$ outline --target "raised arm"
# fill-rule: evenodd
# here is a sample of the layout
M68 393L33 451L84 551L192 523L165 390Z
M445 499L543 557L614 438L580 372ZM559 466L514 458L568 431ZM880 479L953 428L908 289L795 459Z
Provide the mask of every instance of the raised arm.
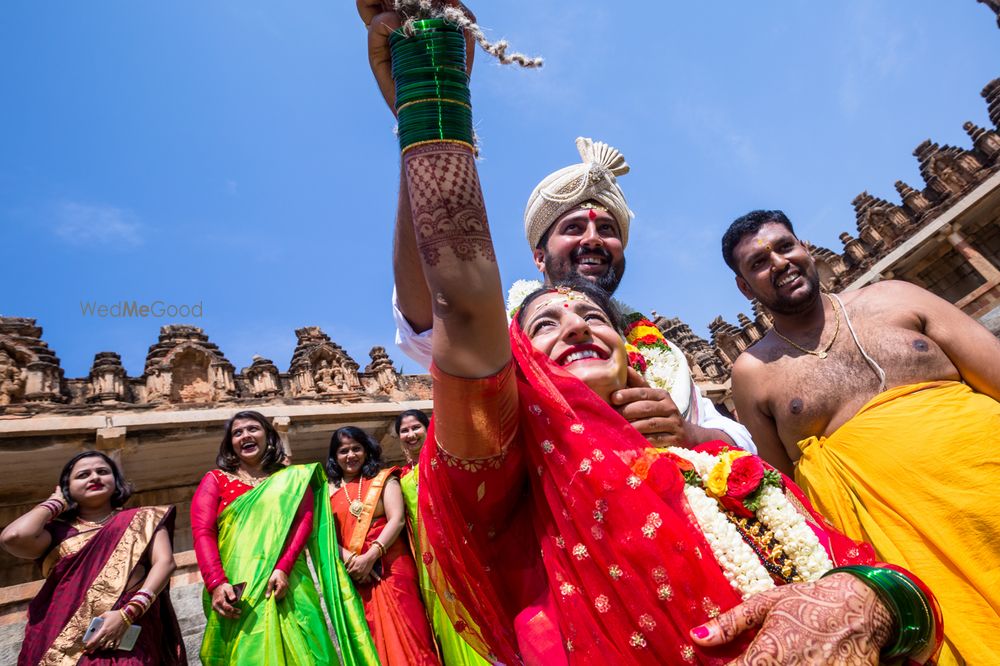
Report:
M13 521L0 532L0 543L5 550L15 557L34 560L40 557L46 552L52 541L51 534L44 527L56 516L56 508L61 507L59 511L66 509L67 503L58 485L46 501L34 507L26 513Z
M432 301L434 338L433 347L434 363L443 371L453 376L475 378L494 375L509 361L511 355L501 285L474 158L470 148L453 143L436 142L411 148L403 157L417 246Z
M412 217L405 173L401 168L398 204L394 235L393 256L394 279L398 307L414 332L418 334L431 329L433 321L431 298L423 272L412 224ZM381 0L357 0L358 13L368 30L369 61L378 86L390 110L395 114L395 89L391 73L391 65L388 37L400 24L399 18L392 10L392 3ZM471 72L474 55L473 42L467 39L466 59L467 70ZM460 3L448 2L454 6Z

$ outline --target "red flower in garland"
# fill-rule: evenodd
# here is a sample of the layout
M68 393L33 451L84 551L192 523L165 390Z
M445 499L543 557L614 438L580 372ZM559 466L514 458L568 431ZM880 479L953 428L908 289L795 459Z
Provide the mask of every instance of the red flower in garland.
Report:
M759 488L763 480L764 472L764 467L761 461L757 456L749 455L734 460L727 481L727 496L741 501Z
M734 447L721 440L714 440L697 445L693 450L711 455L716 456L726 451L732 450Z
M744 518L754 518L754 513L745 506L741 500L726 495L719 499L719 501L724 508L736 516Z
M653 345L662 342L662 339L653 334L651 334L644 336L640 337L632 341L632 344L637 346L640 345Z
M681 472L690 471L694 471L694 465L686 459L676 455L670 452L666 452L664 455L674 463Z
M640 352L629 352L628 355L629 365L639 372L643 374L647 371L647 363L645 358Z

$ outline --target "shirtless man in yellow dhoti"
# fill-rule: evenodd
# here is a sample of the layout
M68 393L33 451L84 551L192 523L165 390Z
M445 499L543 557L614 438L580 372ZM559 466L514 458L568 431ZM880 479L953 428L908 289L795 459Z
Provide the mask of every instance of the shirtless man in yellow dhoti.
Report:
M850 537L872 543L881 559L904 564L937 592L944 615L946 639L939 664L1000 664L1000 504L996 492L1000 472L1000 340L948 302L912 284L888 280L839 295L821 293L814 260L781 211L754 211L734 221L722 240L724 259L736 274L737 287L749 299L756 298L772 316L774 328L736 360L731 379L739 420L749 428L762 456L797 480L820 512Z

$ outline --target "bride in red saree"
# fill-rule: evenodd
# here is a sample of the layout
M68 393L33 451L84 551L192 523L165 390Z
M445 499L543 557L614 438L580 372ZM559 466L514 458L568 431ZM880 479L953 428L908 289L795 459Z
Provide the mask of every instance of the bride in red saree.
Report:
M89 664L141 665L186 665L186 657L179 627L167 592L162 594L175 567L172 550L175 510L170 506L121 509L131 492L116 465L102 453L90 450L73 457L64 468L54 495L9 525L2 534L3 546L15 556L40 560L46 582L29 606L27 628L18 661L19 666ZM136 644L129 650L119 649L119 643L131 623L141 627ZM81 640L94 618L102 618L103 627L85 643Z
M368 28L369 61L390 109L418 108L399 117L402 179L393 257L398 276L418 262L427 285L399 284L427 303L432 319L434 419L419 462L419 504L422 556L458 633L490 661L508 664L624 664L877 663L881 653L926 657L933 651L931 603L913 579L874 566L834 571L833 564L871 565L873 551L833 533L775 473L744 450L657 451L609 404L612 396L629 385L628 357L620 323L606 293L589 282L546 287L529 296L508 328L503 292L468 128L445 103L469 109L464 99L422 99L397 105L392 72L429 86L437 69L413 66L405 51L454 28L438 21L407 25L421 32L396 61L389 57L389 36L402 20L378 0L360 0L357 7ZM599 197L558 213L553 225L568 219L567 258L584 277L608 261L605 246L624 242L622 226ZM545 198L550 207L613 183L629 166L611 146L580 139L586 168L567 184L568 196ZM914 632L892 612L903 598L924 611ZM433 61L459 80L467 67L459 48ZM865 576L907 591L888 601ZM449 21L471 21L461 8L449 7ZM393 45L406 44L406 30L394 34ZM432 128L424 124L428 115L441 121ZM538 265L545 254L534 247Z
M338 542L341 546L341 555L364 603L365 615L382 666L432 666L440 664L419 590L417 569L407 542L405 506L399 482L399 468L382 468L380 446L360 428L346 426L333 433L326 467L330 483L330 499Z

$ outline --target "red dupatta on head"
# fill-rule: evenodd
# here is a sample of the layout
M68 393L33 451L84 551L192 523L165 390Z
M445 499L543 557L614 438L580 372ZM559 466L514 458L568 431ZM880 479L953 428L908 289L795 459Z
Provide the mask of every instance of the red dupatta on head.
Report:
M688 631L741 601L719 568L683 497L683 478L670 458L643 456L650 444L614 410L582 382L535 349L515 319L509 330L517 372L520 435L513 445L523 447L526 483L530 483L530 496L513 508L508 530L534 534L534 540L524 543L524 562L498 562L492 541L469 530L441 475L433 473L437 450L433 421L420 467L420 526L427 544L424 558L457 630L472 646L494 660L510 664L521 662L511 609L504 609L505 580L498 567L542 569L559 629L532 637L540 642L560 641L570 663L592 662L596 657L606 663L726 663L744 650L746 639L709 651L692 644Z

